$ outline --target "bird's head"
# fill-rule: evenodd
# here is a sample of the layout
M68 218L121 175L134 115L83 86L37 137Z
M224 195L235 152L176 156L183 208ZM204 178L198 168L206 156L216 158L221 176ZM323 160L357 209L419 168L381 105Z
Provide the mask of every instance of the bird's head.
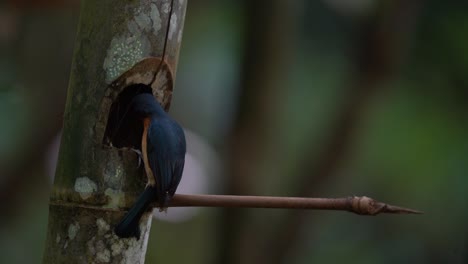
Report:
M148 93L142 93L137 95L132 99L130 108L130 112L135 115L139 118L144 118L148 117L152 115L157 115L162 113L166 113L164 111L158 102L152 94Z

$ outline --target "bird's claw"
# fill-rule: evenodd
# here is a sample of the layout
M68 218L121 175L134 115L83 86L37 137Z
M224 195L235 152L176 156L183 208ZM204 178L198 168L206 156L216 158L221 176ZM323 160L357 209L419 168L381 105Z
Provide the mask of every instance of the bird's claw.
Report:
M136 149L132 149L134 148L130 149L135 152L138 156L138 163L137 167L138 169L141 165L142 157L142 152L140 150Z

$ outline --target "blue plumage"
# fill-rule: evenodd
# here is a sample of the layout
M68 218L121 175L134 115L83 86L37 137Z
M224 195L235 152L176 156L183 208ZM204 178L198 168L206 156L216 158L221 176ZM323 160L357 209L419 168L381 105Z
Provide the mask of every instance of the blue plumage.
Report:
M115 228L115 233L121 237L129 237L133 236L139 238L139 221L143 213L147 208L151 201L157 200L161 209L165 208L174 194L181 179L184 167L186 148L185 136L182 128L166 113L155 99L152 94L143 93L134 97L130 105L129 116L133 118L141 119L145 127L142 140L142 150L149 183L145 190L127 214Z
M185 137L182 129L176 122L171 119L158 117L152 117L152 119L148 130L148 157L149 165L156 179L156 184L158 191L158 201L161 208L166 207L169 200L174 194L181 179L184 166L186 147Z

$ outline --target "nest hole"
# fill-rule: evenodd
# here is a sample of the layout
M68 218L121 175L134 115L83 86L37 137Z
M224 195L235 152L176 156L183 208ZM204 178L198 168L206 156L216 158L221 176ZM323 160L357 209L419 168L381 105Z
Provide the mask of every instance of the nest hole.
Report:
M150 86L143 84L133 84L126 87L120 92L111 106L109 113L106 127L103 140L103 144L106 145L119 148L128 148L141 149L141 136L143 132L143 126L139 119L134 116L130 112L130 104L132 100L136 95L144 93L152 94L152 90Z

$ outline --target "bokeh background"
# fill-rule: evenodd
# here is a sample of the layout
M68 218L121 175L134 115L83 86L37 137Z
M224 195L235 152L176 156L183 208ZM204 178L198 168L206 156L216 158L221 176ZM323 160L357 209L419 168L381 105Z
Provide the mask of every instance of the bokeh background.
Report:
M388 216L366 217L340 212L252 209L232 210L218 209L176 210L153 221L146 263L468 263L468 5L462 1L410 0L281 0L263 1L191 0L188 5L174 97L170 113L186 128L189 135L189 160L180 191L186 193L200 193L330 197L365 195L387 202L426 211L422 216ZM66 92L79 13L79 0L10 0L0 4L0 263L41 263L48 213L48 198L56 163Z

